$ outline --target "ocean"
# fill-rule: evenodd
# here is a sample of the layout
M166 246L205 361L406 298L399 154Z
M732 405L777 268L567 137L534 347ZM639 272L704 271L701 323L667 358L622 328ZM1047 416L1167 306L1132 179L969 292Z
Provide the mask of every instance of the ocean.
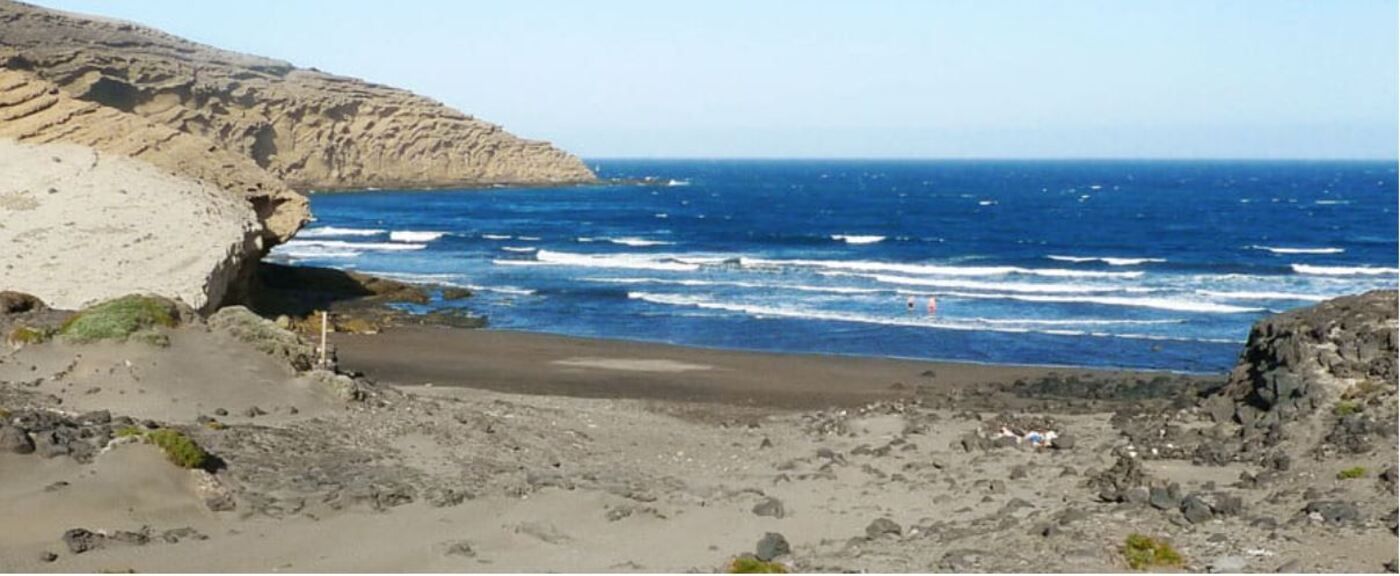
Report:
M1397 176L1394 162L1090 161L605 160L589 162L601 177L628 183L551 188L323 193L310 196L315 221L270 255L274 261L357 270L410 281L466 286L478 291L474 298L409 308L462 307L489 318L492 328L725 348L1021 364L1136 368L1218 373L1232 367L1253 322L1264 316L1344 294L1397 286Z

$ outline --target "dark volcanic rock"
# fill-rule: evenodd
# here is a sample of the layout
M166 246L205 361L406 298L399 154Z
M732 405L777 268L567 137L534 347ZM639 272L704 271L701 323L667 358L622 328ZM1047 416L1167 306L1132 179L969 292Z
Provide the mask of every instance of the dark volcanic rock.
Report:
M868 538L875 539L887 535L899 536L902 532L901 526L888 518L880 518L871 522L867 527L865 531Z
M1314 515L1331 524L1343 524L1353 522L1359 519L1360 513L1355 505L1344 501L1332 500L1328 501L1313 501L1308 503L1303 511L1310 516Z
M76 554L80 554L92 550L100 548L105 544L106 537L81 528L67 530L61 538L71 553Z
M4 425L0 425L0 452L5 452L19 454L29 454L35 452L35 445L33 441L24 430L13 426Z
M1146 501L1149 495L1144 487L1147 477L1139 460L1127 455L1121 455L1112 467L1090 477L1087 482L1090 488L1095 490L1100 499L1106 502L1122 502L1128 500L1128 493L1135 488L1143 488L1141 501Z
M38 298L29 294L12 291L0 291L0 315L19 314L29 312L34 312L46 310L47 306Z
M786 516L784 505L779 499L772 497L766 497L753 507L752 511L755 515L776 518L782 518Z
M767 532L759 541L756 546L756 556L759 560L770 561L775 558L789 554L791 551L790 545L782 534L771 532Z
M1313 306L1268 317L1256 323L1227 385L1218 394L1230 400L1235 407L1235 420L1244 426L1245 437L1278 434L1278 425L1338 404L1345 396L1349 408L1336 411L1343 416L1362 405L1392 403L1390 410L1380 410L1383 420L1375 429L1394 431L1394 407L1397 372L1397 295L1396 291L1373 291L1361 295L1338 298ZM1371 428L1359 418L1348 421L1344 417L1347 435L1368 434ZM1217 397L1204 400L1212 414L1220 410ZM1343 384L1354 380L1360 383L1349 387Z

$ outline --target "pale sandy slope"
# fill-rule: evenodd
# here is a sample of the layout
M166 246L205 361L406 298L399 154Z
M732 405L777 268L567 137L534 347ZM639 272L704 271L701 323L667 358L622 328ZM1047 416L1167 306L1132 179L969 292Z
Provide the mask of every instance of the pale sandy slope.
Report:
M179 299L198 309L220 302L246 255L255 252L261 228L247 202L218 188L169 173L142 162L73 145L27 145L0 138L0 238L0 288L34 294L53 307L75 309L103 299L135 292L149 292Z

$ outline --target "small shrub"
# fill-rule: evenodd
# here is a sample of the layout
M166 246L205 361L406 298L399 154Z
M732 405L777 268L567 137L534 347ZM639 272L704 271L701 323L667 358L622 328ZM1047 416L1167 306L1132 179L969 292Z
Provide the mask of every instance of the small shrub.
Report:
M170 461L183 468L205 468L210 462L210 456L192 440L183 433L169 429L159 429L146 433L146 439L162 449Z
M20 325L13 328L7 337L6 341L12 346L21 346L41 343L48 340L52 335L50 331L38 329L23 325Z
M1183 560L1179 553L1168 543L1162 540L1137 533L1127 536L1122 552L1130 567L1135 570L1157 567L1177 567L1183 565Z
M114 437L121 438L133 436L144 436L145 431L135 426L126 426L114 431Z
M1344 400L1336 403L1333 408L1334 414L1338 416L1345 416L1359 412L1361 408L1360 404L1354 401L1348 400Z
M94 305L74 315L63 324L59 331L65 338L77 342L88 342L107 339L124 340L136 333L158 327L174 327L177 323L177 312L169 301L155 297L139 295L129 295Z
M724 570L728 573L737 574L768 573L787 573L787 569L783 564L775 562L761 560L753 556L745 555L733 559Z
M1367 470L1365 467L1357 466L1355 467L1349 468L1339 471L1336 477L1341 480L1356 479L1366 477Z

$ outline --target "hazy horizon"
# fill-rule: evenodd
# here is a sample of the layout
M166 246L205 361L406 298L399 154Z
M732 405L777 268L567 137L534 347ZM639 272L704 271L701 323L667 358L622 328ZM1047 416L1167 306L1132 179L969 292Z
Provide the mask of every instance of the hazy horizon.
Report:
M650 4L645 2L484 4L399 2L390 10L367 1L328 5L258 0L228 6L153 0L129 4L90 0L40 0L44 6L129 20L203 43L416 91L530 139L548 140L586 159L1193 160L1395 160L1397 156L1397 8L1395 2L1071 2L807 3L797 9L769 3Z

